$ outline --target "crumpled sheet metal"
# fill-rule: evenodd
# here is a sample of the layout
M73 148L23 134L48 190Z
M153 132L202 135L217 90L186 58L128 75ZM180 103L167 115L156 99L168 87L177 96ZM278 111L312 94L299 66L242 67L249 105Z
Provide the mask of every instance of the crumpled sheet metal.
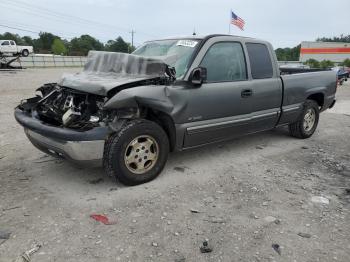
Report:
M139 81L151 79L164 76L166 72L167 66L163 61L156 59L138 56L129 54L97 51L90 51L88 55L87 61L82 72L74 74L64 74L58 84L69 88L102 96L106 96L108 92L114 88L122 85Z
M170 114L172 113L174 108L174 104L171 99L172 95L168 91L168 86L162 86L150 85L148 86L139 86L134 88L121 90L118 94L111 98L104 106L104 108L109 109L115 109L127 107L136 107L140 104ZM184 104L180 101L179 101L178 105Z

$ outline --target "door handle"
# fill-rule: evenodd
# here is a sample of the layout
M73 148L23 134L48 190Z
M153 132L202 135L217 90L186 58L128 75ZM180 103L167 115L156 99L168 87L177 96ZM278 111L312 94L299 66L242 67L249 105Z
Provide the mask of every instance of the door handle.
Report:
M252 89L245 89L241 91L241 96L242 98L246 98L252 96L253 94L253 93Z

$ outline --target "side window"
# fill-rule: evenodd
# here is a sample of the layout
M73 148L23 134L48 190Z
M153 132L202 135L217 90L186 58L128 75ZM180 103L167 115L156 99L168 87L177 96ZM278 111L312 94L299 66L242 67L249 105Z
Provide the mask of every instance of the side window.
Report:
M215 44L211 46L205 55L202 61L200 66L207 68L207 81L210 82L239 81L247 79L246 64L242 47L240 43L234 42L221 42Z
M252 78L254 79L258 79L271 78L273 75L273 70L271 58L270 54L266 45L258 43L247 43L246 45L250 62L251 68Z
M11 41L11 45L15 45L15 42L13 41Z
M9 41L5 41L1 44L4 45L9 45Z

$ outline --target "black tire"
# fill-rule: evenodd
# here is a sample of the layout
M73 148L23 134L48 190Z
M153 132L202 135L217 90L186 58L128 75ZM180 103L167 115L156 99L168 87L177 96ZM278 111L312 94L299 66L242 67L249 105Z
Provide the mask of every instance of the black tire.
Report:
M317 127L319 119L319 106L316 101L312 100L306 100L305 104L304 102L303 110L300 116L298 121L289 125L289 129L290 135L294 137L303 139L311 137L315 131ZM315 114L315 119L313 124L311 128L306 128L304 127L305 115L311 110L313 110Z
M29 56L29 51L27 49L23 49L25 50L22 50L22 56L25 57Z
M152 180L160 174L166 163L169 152L169 140L164 130L157 124L151 121L142 119L138 120L133 120L127 123L117 132L111 135L107 140L105 146L103 164L105 170L109 176L113 176L122 183L126 185L138 185ZM124 158L130 143L140 136L147 136L153 139L157 145L157 160L152 163L152 168L141 174L133 173L127 165Z

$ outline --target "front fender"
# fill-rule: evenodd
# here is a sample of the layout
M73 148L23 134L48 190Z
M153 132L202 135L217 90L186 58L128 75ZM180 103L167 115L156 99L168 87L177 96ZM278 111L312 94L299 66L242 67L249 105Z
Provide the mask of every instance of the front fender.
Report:
M106 103L104 106L105 109L118 109L130 107L135 107L144 106L161 111L170 115L173 113L174 105L170 98L170 95L167 89L167 86L155 85L150 86L142 86L125 89L119 92L108 101Z

